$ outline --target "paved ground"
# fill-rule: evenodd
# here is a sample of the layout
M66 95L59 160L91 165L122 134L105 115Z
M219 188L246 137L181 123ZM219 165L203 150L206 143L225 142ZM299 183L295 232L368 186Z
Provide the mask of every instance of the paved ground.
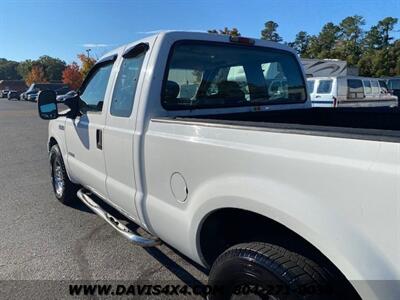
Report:
M204 281L206 277L202 270L188 261L172 249L164 245L156 248L144 249L134 246L118 234L102 220L79 204L75 207L69 207L61 204L54 198L50 183L46 146L48 122L40 119L37 114L35 103L12 101L0 98L0 280L113 280L146 281L161 284L169 282L180 284ZM34 287L39 281L33 281Z

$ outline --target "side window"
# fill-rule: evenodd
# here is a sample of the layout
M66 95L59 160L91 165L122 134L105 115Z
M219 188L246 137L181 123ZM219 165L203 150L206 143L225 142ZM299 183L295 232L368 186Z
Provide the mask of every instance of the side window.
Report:
M315 81L313 80L307 80L308 89L309 93L313 93L314 89Z
M317 90L317 94L327 94L331 93L332 87L332 80L320 80L319 83Z
M366 94L370 94L372 93L371 82L368 80L363 80L364 87L365 91Z
M388 94L389 89L385 81L383 80L379 80L380 90L381 92L386 94L387 92Z
M111 115L121 117L129 117L132 112L134 100L137 84L139 77L143 61L145 56L145 51L137 56L129 58L125 58L122 63L115 85L111 104L110 111Z
M105 94L113 64L111 63L99 67L94 73L89 80L80 96L80 108L83 113L90 111L102 111L103 104L104 102Z
M380 93L378 81L377 80L373 80L371 81L372 89L372 93L374 94L378 94Z
M363 85L361 80L355 79L349 79L347 80L348 88L348 98L351 99L361 99L365 98L364 89Z

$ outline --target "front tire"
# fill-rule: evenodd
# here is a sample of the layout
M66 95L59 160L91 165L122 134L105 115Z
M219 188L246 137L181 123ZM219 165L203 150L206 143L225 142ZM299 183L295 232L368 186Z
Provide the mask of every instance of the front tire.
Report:
M52 146L49 153L49 157L51 169L51 174L52 184L55 195L58 200L64 204L70 204L76 201L77 196L76 195L78 188L78 186L70 181L67 173L65 167L61 152L57 144Z
M254 242L252 243L240 244L230 248L220 255L214 263L210 272L209 281L209 285L213 287L216 292L211 294L209 300L222 299L266 299L270 300L291 299L311 300L322 299L353 299L351 298L340 298L331 286L332 281L328 272L309 259L278 246L265 243Z

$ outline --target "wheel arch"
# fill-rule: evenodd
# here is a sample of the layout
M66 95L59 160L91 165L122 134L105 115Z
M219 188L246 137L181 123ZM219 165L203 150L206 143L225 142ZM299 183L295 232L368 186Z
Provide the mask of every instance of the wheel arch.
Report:
M215 259L224 251L234 245L242 243L259 242L264 242L277 245L302 255L323 266L351 290L358 295L358 293L342 271L325 255L315 246L291 229L273 219L252 211L240 208L230 207L226 208L219 208L210 212L205 216L200 225L197 237L198 250L201 258L209 268ZM212 244L207 242L211 240L215 241Z

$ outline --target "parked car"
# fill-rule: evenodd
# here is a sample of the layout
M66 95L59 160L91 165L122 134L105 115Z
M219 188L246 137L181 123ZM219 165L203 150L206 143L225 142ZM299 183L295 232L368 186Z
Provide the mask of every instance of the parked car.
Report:
M26 100L28 101L35 102L37 101L38 93L30 93L26 95Z
M1 98L7 98L7 97L9 90L2 90L1 93Z
M8 100L13 100L11 99L18 100L19 100L20 92L16 91L17 90L12 90L11 92L10 90L7 96Z
M36 101L37 95L40 91L45 90L50 90L62 92L66 92L69 90L68 85L61 83L32 83L28 90L22 94L21 95L22 100L32 101ZM33 96L28 96L32 94L36 94L36 96L32 95Z
M388 88L391 92L399 98L400 98L400 77L396 77L392 78L387 78L386 80Z
M120 234L137 246L154 246L163 241L209 270L210 287L222 286L221 294L210 294L210 299L230 299L237 292L241 295L243 286L256 287L252 291L270 299L280 298L279 290L292 295L293 299L396 299L400 293L398 283L400 279L399 206L400 159L399 154L399 111L395 109L357 108L334 109L312 108L306 85L306 79L296 53L290 47L269 41L202 33L170 31L158 34L127 45L110 52L100 59L89 73L79 91L79 95L64 102L70 111L58 111L55 92L49 91L40 92L38 107L41 118L49 120L48 145L52 184L57 199L64 203L73 203L78 198ZM95 196L110 204L129 219L148 231L149 236L142 236L130 229L108 212L104 203ZM350 99L363 93L362 83L349 80Z
M342 76L338 77L319 77L307 78L308 88L311 97L312 107L383 107L387 106L391 107L398 106L398 98L390 93L385 81L380 79L355 76Z
M77 92L72 90L73 91L70 91L65 94L61 95L57 95L56 99L58 100L56 101L62 102L69 98L72 98L77 96Z

